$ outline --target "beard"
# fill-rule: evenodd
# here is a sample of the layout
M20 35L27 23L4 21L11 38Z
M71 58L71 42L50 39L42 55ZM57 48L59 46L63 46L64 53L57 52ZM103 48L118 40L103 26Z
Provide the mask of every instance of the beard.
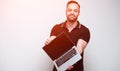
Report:
M77 17L75 15L71 14L67 16L67 20L72 23L74 23L77 19Z

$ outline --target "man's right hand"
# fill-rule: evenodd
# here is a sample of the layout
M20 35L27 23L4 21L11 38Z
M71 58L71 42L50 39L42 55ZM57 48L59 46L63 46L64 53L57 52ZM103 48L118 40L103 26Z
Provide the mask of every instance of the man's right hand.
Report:
M51 36L45 41L45 45L47 45L53 40L57 37L55 36Z

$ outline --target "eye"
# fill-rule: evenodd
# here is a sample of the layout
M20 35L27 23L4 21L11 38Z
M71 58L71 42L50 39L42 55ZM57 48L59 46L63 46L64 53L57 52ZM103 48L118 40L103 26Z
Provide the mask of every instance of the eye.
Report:
M79 12L79 10L75 9L74 12Z
M71 9L67 9L68 12L71 12L73 10Z
M79 10L77 9L71 10L73 9L67 9L68 12L74 11L75 12L79 12Z

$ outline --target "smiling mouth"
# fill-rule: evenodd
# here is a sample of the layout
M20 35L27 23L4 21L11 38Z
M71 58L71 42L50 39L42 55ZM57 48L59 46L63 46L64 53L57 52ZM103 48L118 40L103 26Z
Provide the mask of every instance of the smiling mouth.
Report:
M75 15L73 14L68 15L71 17L75 17Z
M70 18L75 18L75 16L73 15L69 15Z
M69 16L76 16L74 14L70 14Z

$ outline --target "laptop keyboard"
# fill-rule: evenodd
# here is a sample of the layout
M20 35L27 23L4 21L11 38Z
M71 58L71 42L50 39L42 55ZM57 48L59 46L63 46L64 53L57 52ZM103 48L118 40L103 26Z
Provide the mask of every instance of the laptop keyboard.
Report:
M71 58L78 53L76 51L73 47L71 50L70 50L62 56L56 60L56 63L58 67L60 66Z

